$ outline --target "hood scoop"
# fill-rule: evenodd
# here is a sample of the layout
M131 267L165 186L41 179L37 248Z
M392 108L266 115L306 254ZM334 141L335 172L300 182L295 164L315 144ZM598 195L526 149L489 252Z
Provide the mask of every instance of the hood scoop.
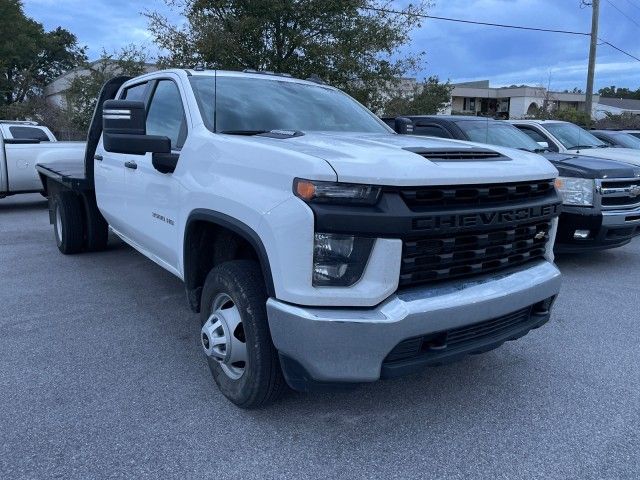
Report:
M443 162L463 162L486 161L507 161L511 159L495 151L487 149L477 148L462 149L458 150L449 148L435 148L413 147L406 147L403 149L415 153L431 161L440 163Z

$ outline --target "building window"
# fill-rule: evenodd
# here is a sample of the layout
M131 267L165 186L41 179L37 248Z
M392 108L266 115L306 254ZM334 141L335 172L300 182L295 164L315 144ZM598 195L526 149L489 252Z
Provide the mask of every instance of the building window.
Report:
M466 97L464 99L463 106L463 110L466 111L471 111L475 112L476 110L476 98Z

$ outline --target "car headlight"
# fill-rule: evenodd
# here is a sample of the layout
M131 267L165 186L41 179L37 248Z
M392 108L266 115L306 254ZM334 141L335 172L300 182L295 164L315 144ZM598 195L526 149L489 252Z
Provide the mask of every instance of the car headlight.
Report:
M357 282L361 277L363 273L375 240L371 238L365 238L339 234L315 233L313 255L313 286L350 286Z
M315 181L307 180L296 178L293 185L293 190L296 196L307 202L320 203L343 204L374 205L378 200L382 187L363 184L354 184L337 182Z
M555 181L555 185L561 195L563 200L563 204L567 205L582 206L593 206L593 202L595 185L594 180L590 179L567 177L558 177Z

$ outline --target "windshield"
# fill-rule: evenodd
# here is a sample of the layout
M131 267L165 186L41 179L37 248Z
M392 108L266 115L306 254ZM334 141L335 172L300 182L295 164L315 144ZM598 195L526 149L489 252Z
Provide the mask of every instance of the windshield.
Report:
M606 147L607 145L587 131L571 123L545 123L543 126L562 143L563 146L568 149L574 149L578 148L582 149Z
M530 137L512 125L493 121L483 121L470 120L466 121L457 121L456 123L465 133L471 141L531 151L542 151L542 147Z
M192 76L190 80L202 114L209 129L222 133L248 134L276 130L312 132L317 131L361 132L374 133L391 133L388 128L369 111L347 95L339 91L319 85L312 85L271 78L267 79L258 79L254 77L218 76L216 86L216 78L212 76Z
M616 143L622 147L636 149L640 149L640 138L634 136L626 133L616 133L612 135Z

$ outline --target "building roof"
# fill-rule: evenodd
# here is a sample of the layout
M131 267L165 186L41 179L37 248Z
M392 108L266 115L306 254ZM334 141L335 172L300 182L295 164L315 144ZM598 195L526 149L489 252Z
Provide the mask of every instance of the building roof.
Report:
M640 111L640 100L634 99L616 98L600 97L599 101L598 103L612 107L618 108L624 110L636 110Z

